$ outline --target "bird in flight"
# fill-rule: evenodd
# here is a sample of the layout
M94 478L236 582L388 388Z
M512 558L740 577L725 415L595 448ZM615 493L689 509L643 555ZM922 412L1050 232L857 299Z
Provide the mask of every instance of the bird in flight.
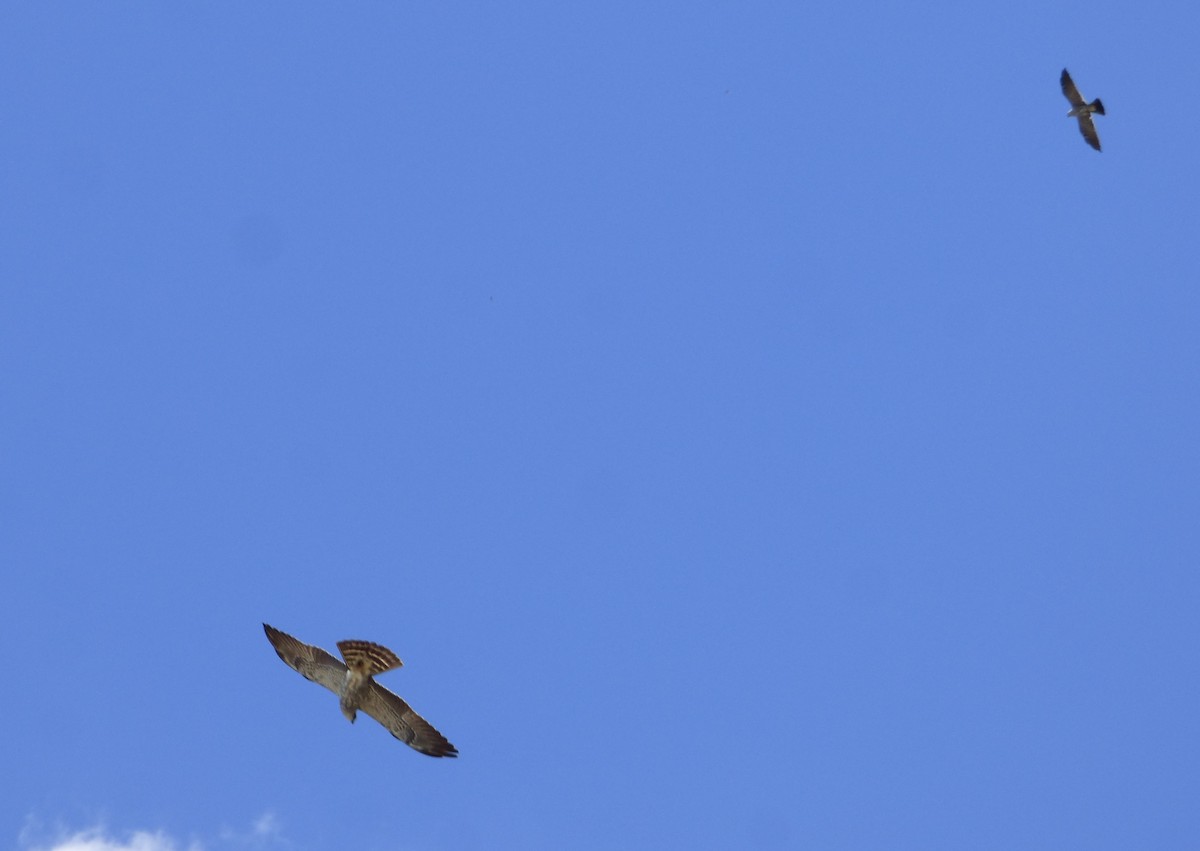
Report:
M1060 80L1063 93L1073 107L1066 115L1077 118L1080 131L1087 143L1097 151L1101 150L1100 141L1092 117L1093 113L1105 115L1104 107L1099 97L1088 104L1076 87L1065 67L1062 72Z
M359 709L384 726L394 736L421 753L436 757L457 757L458 751L444 736L414 711L402 698L375 682L372 676L403 666L402 661L388 648L371 642L355 640L340 641L337 646L345 663L318 647L306 644L264 623L266 636L285 663L308 679L338 694L341 712L353 723Z

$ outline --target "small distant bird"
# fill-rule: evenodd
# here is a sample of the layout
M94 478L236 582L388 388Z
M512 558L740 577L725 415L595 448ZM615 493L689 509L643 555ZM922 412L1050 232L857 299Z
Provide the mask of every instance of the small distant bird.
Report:
M1097 132L1092 119L1092 114L1105 115L1105 109L1099 97L1088 104L1076 87L1066 68L1063 68L1060 81L1063 93L1073 107L1066 116L1077 118L1080 131L1087 143L1096 150L1100 151L1101 147Z
M265 633L277 653L284 662L308 679L324 686L339 696L341 712L353 723L359 709L380 723L396 737L421 753L436 757L457 757L458 751L438 731L411 709L403 699L375 682L372 675L401 667L403 663L394 653L385 647L371 642L352 640L337 642L345 664L321 648L306 644L264 623Z

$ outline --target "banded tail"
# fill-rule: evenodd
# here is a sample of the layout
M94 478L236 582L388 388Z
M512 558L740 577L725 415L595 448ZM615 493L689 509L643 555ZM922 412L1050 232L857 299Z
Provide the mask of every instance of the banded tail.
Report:
M338 648L347 666L352 670L367 676L371 676L402 667L403 663L391 650L373 642L354 640L346 640L337 642Z

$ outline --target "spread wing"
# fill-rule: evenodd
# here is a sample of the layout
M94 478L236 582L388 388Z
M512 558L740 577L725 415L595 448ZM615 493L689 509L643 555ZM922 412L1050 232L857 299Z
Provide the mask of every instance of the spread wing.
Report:
M1084 106L1086 102L1077 89L1066 68L1064 68L1061 75L1060 81L1063 93L1073 107L1077 108Z
M1080 132L1089 145L1100 152L1101 147L1097 132L1092 118L1090 114L1085 113L1077 116Z
M361 697L360 709L385 727L394 736L421 753L436 757L457 757L458 750L431 725L413 710L402 698L372 680L369 687Z
M343 663L321 648L306 644L264 623L264 631L280 658L287 664L306 678L323 686L340 695L341 689L345 682L347 668Z

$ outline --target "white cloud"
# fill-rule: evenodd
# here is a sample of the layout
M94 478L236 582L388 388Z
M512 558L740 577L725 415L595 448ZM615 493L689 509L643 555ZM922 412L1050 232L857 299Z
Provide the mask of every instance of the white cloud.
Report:
M162 832L151 833L143 831L135 831L125 840L109 837L99 827L58 838L48 845L39 844L24 846L30 851L180 851L184 848ZM188 851L203 851L203 847L196 842L186 847Z
M240 847L259 848L291 846L282 835L281 825L278 818L269 810L253 821L248 831L236 831L228 828L221 831L220 838L226 842Z
M52 839L31 837L33 833L46 834L31 820L20 834L19 847L24 851L205 851L209 848L265 849L269 847L285 847L291 844L283 837L279 820L272 812L266 812L253 821L247 830L241 831L223 829L216 841L207 845L195 840L184 844L163 832L133 831L121 836L115 835L102 826L75 832L59 829Z

